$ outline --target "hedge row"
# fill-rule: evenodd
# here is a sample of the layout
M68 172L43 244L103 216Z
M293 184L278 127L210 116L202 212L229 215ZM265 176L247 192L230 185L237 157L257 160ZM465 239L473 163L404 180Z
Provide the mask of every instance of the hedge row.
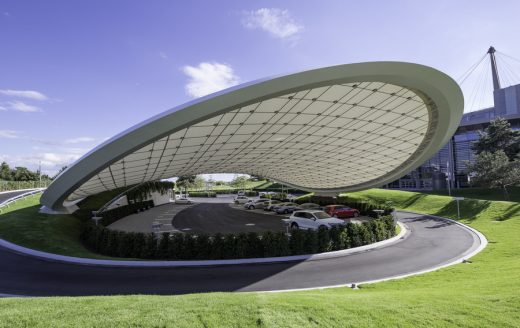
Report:
M268 232L261 234L254 233L226 234L217 234L210 236L203 234L198 235L178 233L172 235L165 233L158 237L151 233L133 233L111 230L99 225L86 224L80 238L88 248L100 254L117 257L131 258L179 260L207 260L270 257L309 254L338 250L361 246L386 239L395 235L395 223L392 216L385 216L360 224L349 223L345 226L328 229L323 228L316 231L308 230L293 230L289 235L282 232Z
M136 202L131 204L119 207L109 210L103 212L99 214L97 214L103 218L99 222L102 226L107 226L118 220L131 214L146 210L155 206L152 200L148 201Z
M344 196L335 198L331 197L321 196L306 196L298 198L295 202L300 204L307 203L315 203L321 206L333 205L337 204L341 205L345 205L359 210L361 215L366 215L374 217L378 216L372 210L384 210L383 215L390 215L394 211L393 207L383 204L379 204L374 202L366 201L361 201Z
M194 191L190 192L189 193L189 197L216 197L217 194L215 192L205 191L200 192Z
M217 194L237 194L239 190L233 190L229 189L231 190L223 190L203 191L192 191L188 192L189 197L216 197ZM248 196L257 196L259 192L253 191L245 191L245 195Z

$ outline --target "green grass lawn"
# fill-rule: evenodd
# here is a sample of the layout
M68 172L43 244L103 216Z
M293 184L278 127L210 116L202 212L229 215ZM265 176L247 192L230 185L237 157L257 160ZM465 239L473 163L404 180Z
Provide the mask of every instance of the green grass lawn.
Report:
M491 200L504 201L505 197L503 191L500 189L474 188L465 188L461 189L453 189L450 194L453 196L471 198L485 200ZM509 201L520 202L520 187L508 187ZM426 193L439 195L443 195L447 196L449 192L445 189L440 190L425 191Z
M38 212L40 207L39 202L40 195L35 195L19 201L0 214L0 238L4 239L22 246L43 251L64 255L102 259L109 259L111 258L91 252L82 245L79 240L79 236L81 229L79 219L71 215L52 215L42 214Z
M460 264L434 272L399 280L363 286L358 290L343 288L285 293L218 293L177 296L141 296L28 298L0 299L0 327L76 327L80 326L97 327L520 327L520 204L508 202L469 200L462 203L463 221L485 234L489 241L488 247L472 259L470 264ZM392 201L397 208L418 212L435 214L455 218L457 209L449 197L385 190L370 190L365 192L349 193L351 197L368 198L380 201ZM2 234L5 227L0 226Z

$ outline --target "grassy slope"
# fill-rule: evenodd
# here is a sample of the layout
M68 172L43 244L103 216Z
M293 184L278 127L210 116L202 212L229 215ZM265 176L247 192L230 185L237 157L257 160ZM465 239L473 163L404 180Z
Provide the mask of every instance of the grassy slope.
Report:
M488 200L504 201L505 197L503 191L499 189L473 188L465 188L461 189L455 189L451 191L452 196L466 197L469 198ZM520 202L520 187L509 187L508 190L509 196L509 200L515 202ZM445 189L441 190L425 191L430 194L443 195L448 195L448 191Z
M245 189L252 189L257 187L261 185L266 183L265 179L260 181L248 181L245 187ZM213 185L212 190L236 190L241 189L228 185L221 185L219 186L214 186ZM199 191L194 189L193 190L189 189L192 191Z
M22 246L58 254L82 257L86 257L102 259L111 259L108 257L91 252L87 249L79 242L80 226L80 220L71 215L49 215L38 213L39 207L39 199L40 195L35 195L27 198L18 202L0 215L0 238L10 241Z
M180 296L126 296L70 298L0 299L0 326L41 326L152 327L281 327L287 326L302 327L370 327L450 327L454 326L475 327L518 327L520 322L520 245L518 241L520 229L520 204L504 202L474 201L463 202L464 221L484 233L490 242L487 248L473 259L471 264L461 264L434 272L400 280L364 286L359 290L335 289L273 294L263 293L234 294L228 293L200 294ZM398 208L455 217L454 207L447 197L383 190L370 190L349 195L356 197L391 200Z

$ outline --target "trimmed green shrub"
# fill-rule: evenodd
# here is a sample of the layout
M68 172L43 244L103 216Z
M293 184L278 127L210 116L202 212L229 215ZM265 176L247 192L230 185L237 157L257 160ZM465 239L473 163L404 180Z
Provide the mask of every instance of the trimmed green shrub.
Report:
M196 259L200 259L202 260L210 258L211 252L211 244L210 237L205 234L201 234L196 236L195 245L195 250L194 254Z
M264 252L263 253L263 257L272 257L276 256L275 244L275 240L274 233L273 233L269 231L262 235L262 243Z
M224 243L223 238L224 238L222 234L218 233L216 234L215 234L211 240L212 244L211 242L210 257L208 258L215 259L222 259L223 257Z
M336 250L347 249L352 247L351 239L351 235L350 237L347 230L345 227L341 227L343 228L339 229L338 244L337 248L335 248Z
M145 246L146 236L144 233L136 233L135 232L134 237L132 252L132 257L135 258L140 258L142 250Z
M315 231L309 230L305 230L304 235L304 253L306 254L310 254L317 253L318 251L318 245L317 234Z
M226 234L223 239L222 256L223 259L231 259L235 257L236 251L235 242L236 244L235 236L232 234Z
M274 256L286 256L290 255L289 243L289 239L285 232L278 232L274 234Z
M361 232L359 228L362 226L357 224L351 223L347 223L346 228L347 234L350 238L350 241L351 247L358 247L364 245L364 241L361 235Z
M189 260L195 258L195 240L192 235L186 234L182 234L184 238L183 239L183 243L182 248L181 246L182 251L180 255L180 259L185 260Z
M338 227L332 227L329 232L330 244L330 250L333 251L339 250L341 249L340 236L341 229Z
M249 257L249 247L248 243L247 234L245 233L239 233L239 234L235 236L235 246L236 248L234 256L238 258L245 258Z
M145 241L143 249L142 249L140 258L149 259L153 259L156 257L157 249L157 240L154 234L152 233L148 233L150 234L145 235Z
M184 244L184 235L179 233L176 233L170 238L168 252L168 257L171 259L175 259L177 260L182 259L183 250Z
M165 232L160 235L157 251L157 258L164 259L169 258L169 252L170 234L167 232Z
M318 230L317 234L318 246L318 252L327 252L332 250L332 244L330 238L329 230L328 229L324 227L320 227Z
M289 244L291 255L299 255L304 254L304 247L305 243L303 231L298 229L293 229L291 233Z
M336 227L329 229L322 227L316 231L310 230L293 230L290 235L283 232L266 232L260 235L254 232L235 235L231 234L210 236L203 234L198 235L182 233L164 233L158 237L153 234L133 233L111 230L101 225L96 226L90 222L86 223L80 236L85 245L91 250L105 255L130 258L188 260L223 259L271 257L317 253L343 249L365 245L391 237L395 235L395 223L392 216L384 216L361 224L348 223L344 226Z
M372 222L365 222L360 225L358 225L358 229L362 243L362 245L366 245L375 242L372 232L370 228L371 224L370 223Z
M249 258L257 258L262 257L264 252L263 245L260 239L258 234L255 232L249 232L247 235L247 245L248 249L247 253Z

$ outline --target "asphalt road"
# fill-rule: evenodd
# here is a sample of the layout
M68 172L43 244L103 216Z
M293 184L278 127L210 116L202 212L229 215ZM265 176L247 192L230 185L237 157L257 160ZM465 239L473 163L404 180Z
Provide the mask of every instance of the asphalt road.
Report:
M314 261L268 264L206 267L162 268L140 268L98 267L52 262L15 253L0 247L0 294L30 295L37 296L64 295L162 294L180 294L200 292L227 291L263 291L328 286L386 278L427 269L447 262L478 247L478 240L472 233L458 225L429 217L400 213L400 220L411 228L411 234L405 239L384 247L363 253L354 254L339 258ZM217 219L216 214L225 212L215 211L213 219Z
M188 232L213 234L218 232L223 233L257 232L274 231L286 231L285 224L281 219L286 217L279 215L265 214L250 210L232 209L229 204L216 204L202 203L186 209L180 212L173 218L172 223L173 227L178 230Z
M6 200L12 198L30 191L31 190L23 190L21 191L14 191L10 192L0 193L0 204Z

